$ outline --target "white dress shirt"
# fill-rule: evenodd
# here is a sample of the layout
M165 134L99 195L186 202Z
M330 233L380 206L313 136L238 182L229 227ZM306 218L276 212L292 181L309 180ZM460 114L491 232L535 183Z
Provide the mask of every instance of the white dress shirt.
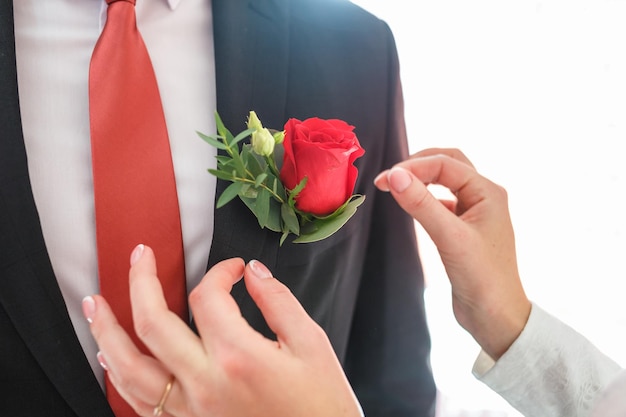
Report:
M102 0L14 0L19 96L30 177L47 248L76 332L94 371L102 386L103 372L96 359L97 348L81 311L81 298L99 292L98 284L88 110L88 71L91 54L106 19L106 3ZM162 98L170 139L180 205L188 290L194 287L204 274L212 238L215 180L206 170L215 165L215 150L196 135L196 131L213 134L215 130L214 113L216 106L211 4L209 0L138 0L136 7L138 25L152 59Z
M589 417L595 407L594 417L626 416L626 376L618 364L601 352L583 336L539 307L533 304L528 322L518 338L498 361L494 362L485 352L481 352L474 365L473 374L505 399L523 414L530 417L544 416L557 417Z

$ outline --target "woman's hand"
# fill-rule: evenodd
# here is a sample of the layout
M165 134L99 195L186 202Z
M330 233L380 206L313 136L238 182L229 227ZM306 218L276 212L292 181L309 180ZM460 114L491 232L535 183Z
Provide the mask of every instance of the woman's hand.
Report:
M100 349L99 358L115 387L129 404L142 416L152 416L171 378L174 382L164 404L163 415L192 417L273 416L360 416L359 406L325 333L307 314L289 290L271 275L270 271L258 261L252 261L247 265L240 259L229 259L214 266L190 295L190 306L199 332L199 336L167 308L156 272L154 254L150 248L140 245L133 254L134 263L130 270L130 286L134 325L137 335L154 356L142 354L117 322L105 299L100 296L88 297L83 301L83 308ZM277 337L277 341L269 340L251 328L245 320L230 293L232 286L243 276L249 292Z
M452 286L453 306L455 316L460 325L470 332L486 353L496 360L504 353L521 332L527 321L531 307L521 284L517 265L514 233L509 214L507 194L505 189L480 175L462 152L456 149L427 149L416 154L379 175L375 182L379 189L390 192L401 207L416 219L431 237L439 252ZM457 197L455 201L439 201L427 189L428 184L439 184L446 187Z

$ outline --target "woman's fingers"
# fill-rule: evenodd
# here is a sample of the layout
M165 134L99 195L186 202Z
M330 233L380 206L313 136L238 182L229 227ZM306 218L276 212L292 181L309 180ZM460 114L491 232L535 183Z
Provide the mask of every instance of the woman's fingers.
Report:
M217 333L222 329L226 331L232 322L238 324L243 320L239 307L230 294L233 286L242 278L245 264L243 260L239 258L223 260L211 268L205 275L202 280L192 291L189 298L190 307L193 313L194 320L202 339L209 340L215 336L213 332Z
M277 336L281 349L287 349L296 356L304 356L303 351L314 346L312 342L314 338L327 338L321 329L310 317L296 298L288 288L273 276L267 267L258 261L252 260L246 267L244 277L247 290L262 313L268 325Z
M450 204L443 204L435 198L427 188L427 184L434 183L441 183L442 165L442 158L425 157L406 161L411 164L402 163L380 174L375 181L378 188L385 191L390 191L394 198L401 207L421 224L437 245L445 240L446 236L453 232L455 228L460 227L460 222L456 215L449 210ZM449 186L462 186L458 178L441 185Z
M193 384L192 380L197 373L208 372L210 367L201 342L184 321L168 309L164 298L159 280L156 274L156 263L151 248L144 246L133 252L130 274L130 287L134 326L137 336L141 340L138 345L118 323L113 312L102 296L87 297L83 303L85 315L91 323L91 330L100 349L99 359L105 364L110 380L124 399L141 415L151 415L172 376L176 378L168 397L166 410L180 410L186 408L186 402L182 396L185 384Z
M169 309L165 300L160 282L156 274L156 262L151 247L143 246L143 251L135 261L130 270L130 289L134 326L136 333L152 354L162 362L167 368L183 375L190 375L196 372L206 371L207 362L204 358L205 354L202 343L185 322Z
M267 365L273 361L281 361L278 356L280 351L278 342L268 339L251 327L242 315L237 303L231 294L232 286L240 280L244 273L245 264L242 259L235 258L223 261L213 266L190 295L190 303L198 329L206 350L211 356L213 364L218 368L224 386L236 390L247 385L257 391L266 385L268 376L266 370L272 368ZM213 403L221 400L209 397L205 403ZM214 395L220 395L224 391L220 391ZM287 357L281 360L287 361Z
M459 161L473 168L474 166L466 155L460 150L456 148L429 148L420 151L410 156L412 158L431 156L440 155L445 155L451 158Z
M91 331L100 349L98 360L106 371L111 382L123 398L141 415L149 415L159 399L160 394L170 375L168 371L153 358L143 353L139 350L126 332L118 323L106 300L98 295L87 297L83 300L83 310L86 317L90 322Z
M103 353L101 357L113 383L125 400L142 416L151 416L163 399L163 416L249 415L251 409L258 415L338 415L349 412L355 415L358 410L357 402L327 337L284 285L272 277L270 272L259 261L252 261L245 270L246 286L278 338L277 342L264 337L247 323L231 294L232 286L244 275L243 259L229 259L215 265L190 295L190 303L202 341L192 333L180 319L168 311L156 273L154 254L146 246L140 256L133 256L130 276L131 296L135 326L142 341L154 353L154 357L145 354L119 324L105 300L101 296L88 297L83 304L86 317L90 320L93 333ZM302 404L290 402L289 397L305 398L315 391L317 400Z

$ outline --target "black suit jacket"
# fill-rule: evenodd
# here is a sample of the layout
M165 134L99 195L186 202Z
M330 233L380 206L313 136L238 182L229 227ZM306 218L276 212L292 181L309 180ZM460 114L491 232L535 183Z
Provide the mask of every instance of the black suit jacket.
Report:
M327 240L310 244L279 243L279 234L259 229L254 216L237 201L215 211L215 233L207 267L231 256L262 260L294 292L310 314L326 330L368 416L433 416L435 389L429 365L430 343L424 313L422 272L417 252L413 222L386 194L376 192L372 182L377 172L408 156L397 55L392 35L386 24L345 0L213 0L218 110L226 125L234 131L244 130L243 122L249 110L255 110L266 126L280 128L289 117L341 118L354 126L366 154L356 162L360 172L355 191L368 197L345 227ZM15 60L12 1L0 1L0 416L48 416L113 417L76 337L46 249L32 193L21 126ZM271 333L241 284L232 291L251 324L271 337ZM219 181L218 194L228 185Z

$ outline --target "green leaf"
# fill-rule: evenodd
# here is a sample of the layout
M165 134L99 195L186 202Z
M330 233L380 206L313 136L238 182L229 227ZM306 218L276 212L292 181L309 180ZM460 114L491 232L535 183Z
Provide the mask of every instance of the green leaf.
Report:
M225 172L231 172L233 176L237 176L237 167L235 162L231 157L230 159L226 160L219 165L218 170Z
M235 147L238 143L252 134L255 130L256 129L246 129L238 134L237 136L231 139L227 144L231 147Z
M271 189L274 195L279 196L274 198L280 203L287 202L288 198L286 191L283 185L277 177L270 171L266 171L267 177L264 183L269 189Z
M302 190L306 185L308 178L309 177L304 177L300 182L294 189L290 191L289 196L289 203L291 207L295 207L295 199L297 196Z
M278 210L272 209L271 206L270 193L266 190L261 189L256 198L249 198L241 195L241 199L255 216L259 222L259 226L267 228L276 232L280 232L280 224L278 224L279 218L277 219L276 213L279 213Z
M208 172L220 179L225 180L233 181L236 179L235 178L232 172L213 169L208 169Z
M277 167L275 157L275 153L277 152L282 154L282 146L278 145L276 145L271 155L263 155L263 159L265 163L269 168L269 169L274 175L279 176L279 171Z
M242 188L244 184L238 182L234 182L225 189L220 196L216 204L216 208L220 208L229 202L236 197L237 197Z
M360 195L349 201L341 212L334 216L323 219L315 218L312 222L308 224L307 230L302 232L300 236L294 240L294 243L308 243L322 240L330 236L336 232L355 214L357 209L365 200L365 195Z
M218 133L223 139L226 145L232 141L233 137L232 133L226 128L218 112L216 111L215 113L216 125ZM226 149L228 148L223 148Z
M273 231L278 232L282 231L281 210L280 205L275 199L270 199L269 209L269 213L267 221L267 228Z
M258 220L261 227L266 227L268 223L269 212L270 198L270 193L264 189L260 189L255 203L255 214Z
M280 220L280 208L278 204L273 200L269 199L269 193L268 193L268 198L267 200L268 204L267 208L268 212L267 216L264 222L266 224L260 227L265 227L275 232L281 232L282 230ZM248 207L259 220L259 198L247 198L242 196L241 199ZM261 221L258 223L261 224Z
M222 150L226 150L227 146L221 141L221 137L217 136L208 136L200 132L196 131L196 132L200 138L201 138L209 144L214 147Z
M258 191L257 189L246 183L247 184L244 184L240 193L241 196L247 198L252 199L256 199L258 195Z
M265 172L264 162L262 166L259 160L255 153L252 150L250 145L247 144L242 147L241 155L243 162L247 169L253 175L250 179L254 180L257 176L264 172Z
M242 158L238 152L234 152L232 155L232 164L236 171L239 176L243 178L247 178L246 167L244 162Z
M216 155L215 157L218 163L218 164L225 165L229 163L232 159L230 156L222 155Z
M262 173L258 175L255 180L255 186L258 187L260 186L267 177L268 176L266 173Z
M359 199L365 196L359 195L352 195L352 196L332 213L324 216L310 215L308 216L312 219L320 219L324 220L331 219L338 216L339 215L345 210L348 205L354 201Z
M284 223L284 227L283 229L296 235L300 235L300 227L299 223L298 218L294 210L288 203L281 204L281 217Z

